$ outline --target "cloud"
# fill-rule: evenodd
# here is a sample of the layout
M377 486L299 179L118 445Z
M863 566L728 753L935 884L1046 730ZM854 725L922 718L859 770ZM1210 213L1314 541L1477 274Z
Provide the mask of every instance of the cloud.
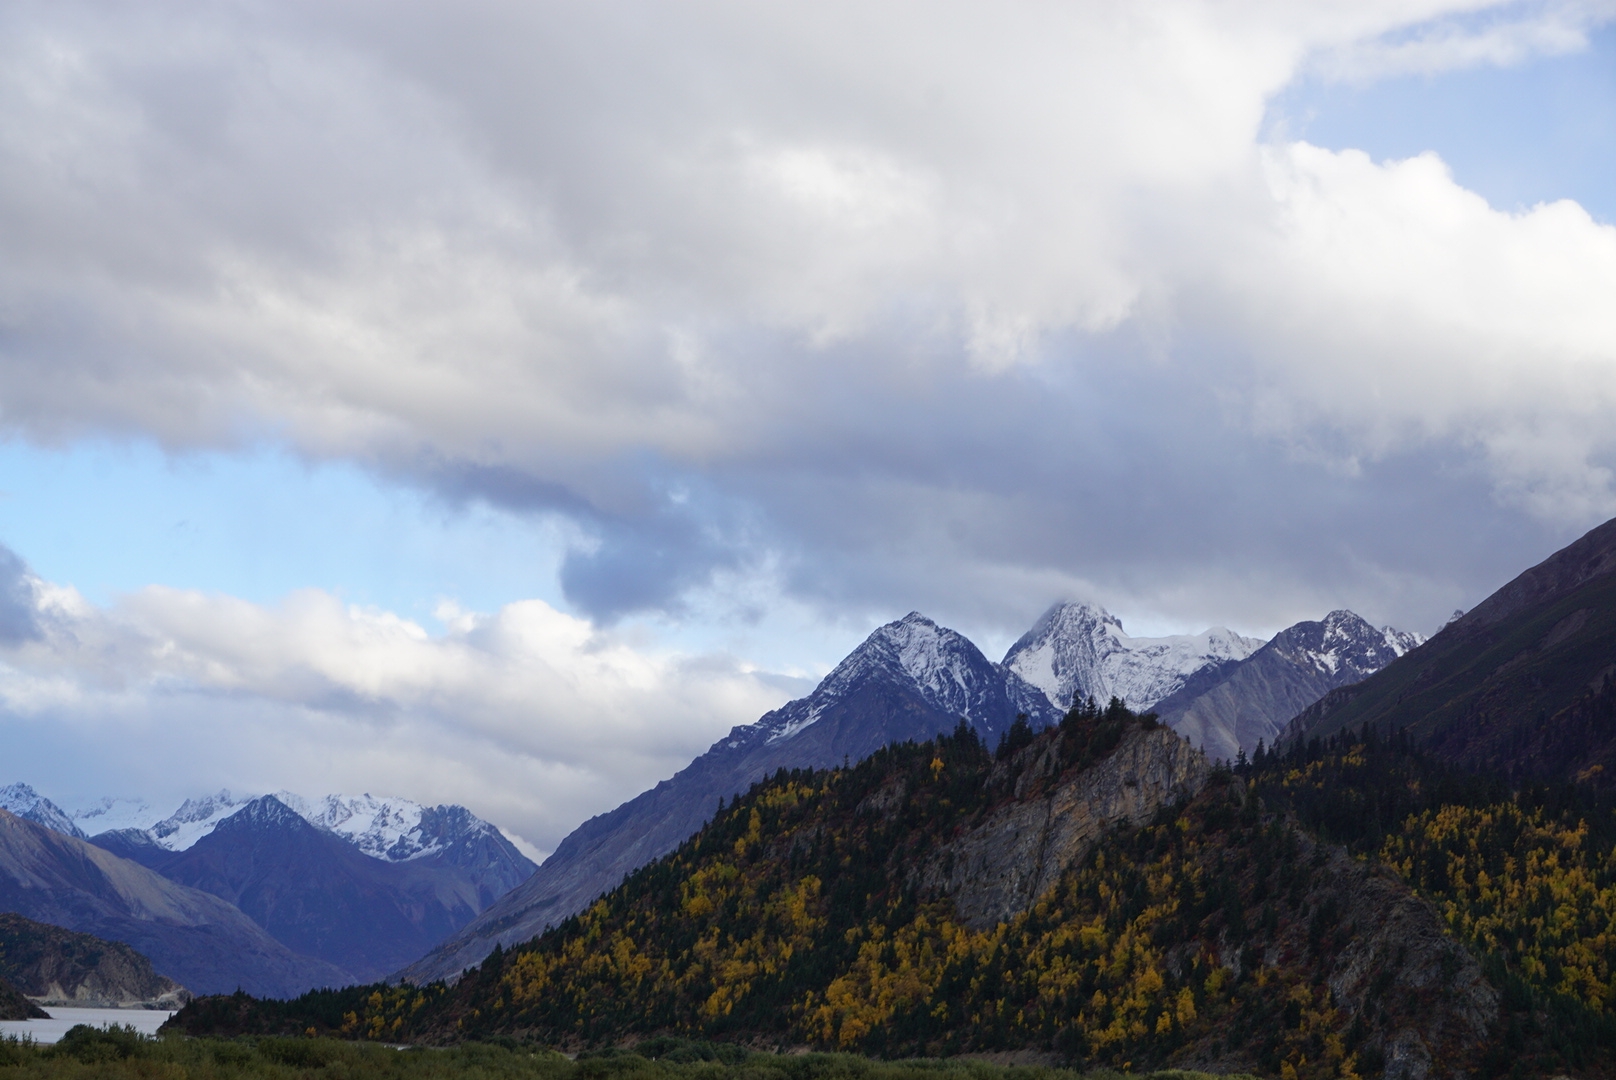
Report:
M584 534L562 571L569 602L603 622L639 610L688 611L695 595L741 577L854 619L919 607L1005 629L1071 589L1177 621L1284 622L1344 604L1422 626L1470 600L1506 568L1616 509L1610 471L1611 233L1567 203L1501 214L1455 184L1434 157L1393 163L1260 137L1265 103L1303 71L1432 71L1580 47L1605 8L1460 3L1312 5L811 4L578 5L113 4L13 5L0 20L0 210L9 255L0 273L0 419L9 433L45 444L112 432L184 449L279 442L312 459L345 459L444 496L566 515ZM1384 540L1409 505L1448 507L1434 538L1455 548L1508 534L1500 553L1434 561Z
M536 600L514 603L486 616L443 605L435 631L389 612L354 608L319 590L302 591L269 608L222 595L153 587L136 592L103 610L70 588L38 582L27 612L33 635L9 638L0 659L0 724L7 732L9 769L68 799L130 793L173 801L220 784L241 790L386 791L425 801L459 802L547 850L588 814L602 812L676 770L735 724L750 723L801 685L754 669L724 654L682 654L605 632Z
M41 630L35 607L35 582L25 563L8 548L0 545L0 645L10 645L40 638Z
M1605 0L1571 0L1567 2L1491 5L1479 5L1477 11L1460 10L1407 28L1336 47L1315 58L1313 66L1321 75L1343 81L1368 82L1378 78L1410 74L1431 75L1483 66L1508 67L1532 60L1580 51L1589 45L1589 32L1616 15L1616 6Z

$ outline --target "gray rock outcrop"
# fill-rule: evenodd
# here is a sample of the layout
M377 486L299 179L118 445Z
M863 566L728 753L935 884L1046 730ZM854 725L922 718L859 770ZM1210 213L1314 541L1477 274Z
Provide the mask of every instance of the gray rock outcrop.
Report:
M924 891L951 896L961 921L979 930L1026 910L1088 852L1105 832L1120 824L1139 825L1151 819L1163 806L1195 796L1205 784L1212 768L1204 755L1168 728L1131 729L1111 754L1091 767L1061 780L1047 793L1036 790L1060 772L1059 741L1040 740L1011 762L1000 762L1000 773L1013 765L1020 770L1013 798L964 834L940 848L921 870L918 883Z

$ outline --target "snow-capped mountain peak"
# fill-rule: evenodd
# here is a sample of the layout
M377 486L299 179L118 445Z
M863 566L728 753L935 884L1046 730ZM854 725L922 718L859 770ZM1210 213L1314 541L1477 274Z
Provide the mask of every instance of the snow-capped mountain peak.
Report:
M510 845L497 828L458 806L428 807L404 798L333 794L314 800L283 790L272 793L275 800L315 827L342 837L370 856L393 863L425 857L459 844L494 841L496 847ZM186 799L175 813L164 816L143 799L103 798L58 823L41 822L81 836L131 829L144 833L156 846L175 852L186 850L260 797L223 790L210 795ZM37 799L25 785L13 785ZM12 789L0 789L0 799Z
M1092 697L1101 704L1115 695L1134 709L1147 709L1203 673L1214 672L1248 657L1265 643L1261 639L1245 637L1218 626L1199 634L1149 638L1128 637L1119 618L1088 603L1070 602L1052 606L1007 653L1003 665L1043 692L1054 706L1063 710L1077 699Z
M161 846L174 851L186 850L212 831L219 823L252 801L253 796L237 797L227 790L222 790L215 794L186 799L174 813L152 825L147 829L153 840Z
M1376 628L1350 610L1335 610L1316 623L1300 623L1277 635L1274 644L1288 654L1294 662L1309 665L1322 674L1351 682L1366 677L1423 642L1423 636L1389 627Z
M874 677L911 686L930 707L943 714L968 720L989 736L1007 726L1006 711L1028 713L1036 724L1051 722L1060 714L1018 676L991 662L961 633L940 625L917 611L903 617L876 629L826 676L812 694L732 733L728 745L735 750L759 738L771 744L788 739L816 723L827 710L865 680Z
M40 795L28 784L18 782L0 789L0 807L18 816L57 831L83 839L85 835L74 823L70 816L49 800Z
M430 808L406 799L394 797L380 798L367 793L358 796L329 795L314 803L290 792L277 792L276 796L315 826L339 834L369 855L390 862L407 861L432 854L444 848L445 838L436 820L450 808ZM467 815L472 831L493 828L480 819Z

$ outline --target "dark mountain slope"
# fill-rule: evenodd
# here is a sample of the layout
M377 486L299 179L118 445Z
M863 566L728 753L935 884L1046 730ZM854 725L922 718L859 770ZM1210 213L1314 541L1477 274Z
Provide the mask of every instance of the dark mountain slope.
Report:
M963 718L988 741L996 742L1022 712L1039 728L1060 718L1043 693L985 657L967 639L915 613L878 629L823 680L813 694L765 715L755 724L736 728L678 774L608 813L589 820L568 836L531 877L443 944L399 974L414 983L452 977L481 961L491 948L527 940L585 906L636 869L674 849L709 819L720 802L781 768L827 767L864 758L893 741L924 740L951 729Z
M582 1047L658 1033L779 1045L808 1044L893 1055L1034 1050L1092 1065L1202 1067L1311 1078L1381 1074L1401 1078L1465 1075L1500 1061L1538 1067L1531 1035L1505 1057L1492 1054L1501 993L1395 868L1355 859L1298 828L1285 782L1269 786L1277 805L1265 810L1246 779L1210 770L1204 758L1166 728L1117 709L1075 712L1059 727L996 759L967 727L928 743L891 746L852 768L778 774L720 813L696 837L535 942L495 954L454 986L359 988L260 1009L239 997L198 1000L173 1022L193 1034L319 1029L390 1040L528 1037ZM1309 763L1285 761L1281 778L1308 776ZM1429 846L1409 849L1415 862L1427 862Z
M19 990L0 977L0 1020L16 1020L49 1019L48 1015Z
M1556 779L1584 776L1606 786L1616 780L1616 694L1610 687L1616 666L1616 524L1612 520L1513 580L1426 643L1362 682L1334 691L1296 717L1283 738L1306 739L1372 724L1383 731L1408 729L1414 738L1449 761L1517 777Z
M327 961L366 980L379 978L422 953L471 919L481 905L477 883L426 859L394 863L372 858L338 835L317 828L273 796L261 797L222 821L210 834L155 867L168 879L213 894L235 905L289 949Z
M1420 643L1418 637L1389 628L1377 629L1349 610L1333 611L1320 621L1305 621L1287 628L1247 658L1222 668L1212 685L1190 685L1153 706L1163 721L1215 759L1233 761L1239 752L1253 753L1260 741L1270 747L1291 718L1335 688L1358 682L1384 667Z
M13 913L0 913L0 976L31 997L49 1004L63 1004L84 1007L142 1007L178 1009L193 996L184 988L155 972L150 961L128 945L34 921Z
M266 996L290 996L316 986L344 985L353 978L340 968L289 951L236 908L214 896L181 885L93 845L0 810L0 911L10 910L35 920L126 943L151 960L157 971L202 994L238 988Z

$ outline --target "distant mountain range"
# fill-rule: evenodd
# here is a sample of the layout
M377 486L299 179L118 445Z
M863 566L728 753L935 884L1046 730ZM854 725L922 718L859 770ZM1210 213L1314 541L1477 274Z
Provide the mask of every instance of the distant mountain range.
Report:
M123 861L226 904L288 951L286 963L266 974L260 961L223 951L206 973L193 963L182 975L170 960L176 946L147 953L162 972L207 992L218 978L272 994L374 979L420 956L533 872L534 866L498 829L459 806L425 807L407 800L335 795L314 802L289 793L248 799L225 793L185 801L178 811L164 817L137 800L104 800L72 816L23 783L0 789L0 806L29 822L119 859L97 859L110 877L140 878ZM37 919L136 944L151 928L136 923L74 920L73 911L91 901L63 889L50 902L15 908ZM22 881L31 871L8 863L0 850L0 875L9 868ZM93 895L105 893L103 881L78 882ZM85 824L111 826L86 838Z
M782 768L823 768L856 761L893 742L928 739L964 721L993 747L1020 714L1037 730L1059 721L1073 701L1122 699L1139 710L1171 703L1165 720L1215 757L1231 758L1273 736L1294 713L1334 687L1376 669L1420 639L1388 628L1379 632L1348 611L1292 627L1268 643L1217 627L1198 635L1131 639L1119 620L1091 604L1056 604L994 665L965 637L916 612L876 630L826 677L812 693L731 732L674 777L575 830L530 878L398 976L414 983L452 977L481 960L493 946L523 942L586 905L636 869L673 850L711 818L719 802ZM1262 688L1263 698L1246 701L1251 689Z
M861 760L889 743L926 740L964 723L994 747L1021 715L1035 731L1056 723L1074 702L1120 699L1136 710L1150 709L1214 758L1231 759L1273 739L1292 716L1328 692L1377 670L1418 644L1419 637L1387 628L1377 630L1349 611L1293 626L1266 642L1217 627L1196 635L1130 638L1118 619L1094 605L1063 602L1048 611L996 664L966 638L916 612L874 631L808 695L735 729L673 777L570 833L537 870L497 829L458 806L426 807L407 800L335 795L312 801L288 792L247 798L227 791L191 800L167 815L138 800L106 799L69 814L22 783L0 790L1 808L230 903L296 955L327 964L343 980L368 980L393 971L412 981L455 976L497 944L521 943L586 905L629 873L677 847L710 819L719 802L780 769L823 768Z
M293 952L228 902L206 892L184 886L78 838L0 809L0 911L11 911L37 921L128 944L151 961L156 970L197 993L228 992L239 987L261 996L289 996L313 987L342 985L353 980L346 970Z
M566 837L534 875L402 974L413 982L455 976L465 967L480 962L496 942L509 944L530 939L552 923L574 913L632 871L675 848L710 818L720 799L745 791L757 780L781 768L828 767L859 760L894 741L925 740L964 721L992 744L1024 713L1040 728L1058 719L1062 712L1037 688L988 659L968 639L915 612L876 630L823 680L812 694L764 715L756 724L737 727L678 774L608 813L592 818Z

